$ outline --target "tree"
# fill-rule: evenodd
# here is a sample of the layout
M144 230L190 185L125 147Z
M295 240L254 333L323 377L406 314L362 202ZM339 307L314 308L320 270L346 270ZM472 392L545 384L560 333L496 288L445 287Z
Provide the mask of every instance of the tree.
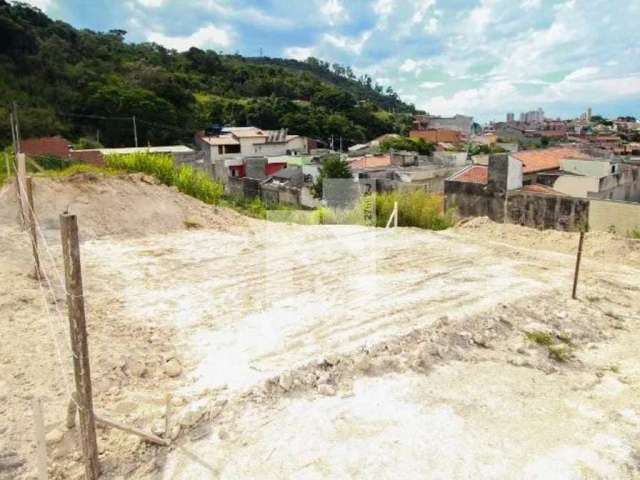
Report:
M347 179L352 178L351 168L347 162L341 159L339 155L333 155L328 157L324 160L320 169L320 174L313 187L313 193L316 198L322 198L323 192L323 183L325 179Z
M428 142L421 138L415 139L408 137L399 137L395 138L388 138L381 143L380 147L382 152L386 152L393 150L413 151L418 153L421 155L432 155L435 150L435 144L431 142Z

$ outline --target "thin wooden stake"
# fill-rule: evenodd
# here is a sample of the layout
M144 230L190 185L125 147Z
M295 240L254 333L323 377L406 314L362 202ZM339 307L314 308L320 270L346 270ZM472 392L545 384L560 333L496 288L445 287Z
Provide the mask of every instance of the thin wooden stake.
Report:
M25 155L18 153L16 156L16 181L20 212L20 216L23 227L27 227L27 208L26 185L26 168Z
M74 374L79 412L81 441L85 465L85 476L87 480L96 480L99 475L98 453L95 426L95 416L93 408L92 391L83 290L81 268L77 216L65 213L60 216L62 245L65 268L65 282L74 370Z
M165 446L169 445L168 441L149 433L143 431L103 417L95 416L96 421L101 424L110 427L118 429L123 431L140 437L150 442L160 445Z
M37 472L39 480L47 480L48 476L47 465L47 457L45 433L44 421L43 416L41 398L36 396L33 400L33 409L34 427L36 442L36 450Z
M35 207L33 199L33 185L32 178L28 177L26 181L27 207L26 214L28 221L32 247L32 251L34 258L35 265L34 276L37 280L41 280L42 276L39 254L35 212Z
M580 234L578 250L577 254L573 286L572 299L576 300L577 296L577 288L582 255L584 239L584 235L585 235L584 231L581 231Z
M394 202L394 227L398 228L398 202Z

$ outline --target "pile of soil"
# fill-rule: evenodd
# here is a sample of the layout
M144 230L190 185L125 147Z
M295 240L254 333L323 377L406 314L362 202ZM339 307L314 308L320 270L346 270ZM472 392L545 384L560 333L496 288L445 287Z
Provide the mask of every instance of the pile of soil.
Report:
M518 225L496 223L486 217L477 217L462 223L451 231L457 234L471 235L474 239L505 243L513 246L541 250L573 254L577 251L579 234L575 232L564 232L552 230L538 230ZM640 266L640 241L620 236L607 232L592 231L586 234L583 253L584 257L596 260L619 261L627 265Z
M59 216L64 210L77 215L82 241L107 236L136 237L182 230L189 228L207 228L227 230L246 226L250 220L228 209L208 205L196 199L178 192L176 188L162 185L153 177L142 174L111 176L82 173L68 177L54 178L34 177L34 201L38 220L46 236L56 240L59 236ZM0 224L14 225L18 214L15 185L10 183L5 188L0 204Z

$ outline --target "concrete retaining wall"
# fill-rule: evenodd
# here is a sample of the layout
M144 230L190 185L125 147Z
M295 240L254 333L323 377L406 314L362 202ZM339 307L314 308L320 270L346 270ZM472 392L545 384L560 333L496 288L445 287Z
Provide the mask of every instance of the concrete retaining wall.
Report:
M589 226L591 230L600 231L605 231L614 230L617 234L625 235L634 230L640 230L640 204L618 202L597 200L590 200L589 221Z

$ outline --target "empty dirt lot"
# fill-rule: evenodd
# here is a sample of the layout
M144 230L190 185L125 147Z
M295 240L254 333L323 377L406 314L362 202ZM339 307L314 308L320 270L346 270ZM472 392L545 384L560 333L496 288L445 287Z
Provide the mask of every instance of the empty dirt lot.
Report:
M249 220L220 209L206 209L169 189L138 180L94 179L91 184L58 180L36 183L36 203L51 204L45 192L63 192L79 208L80 229L85 221L92 233L82 245L96 409L111 417L173 439L172 448L154 447L120 431L98 429L104 478L596 478L636 478L639 474L640 370L636 352L640 311L640 245L604 234L589 234L578 301L569 300L577 235L543 232L479 221L441 233L410 229L385 230L351 226L298 226ZM41 221L49 249L44 255L53 291L29 278L30 249L25 236L11 221L15 213L6 204L1 211L0 245L5 260L0 273L3 346L0 359L1 405L0 478L24 478L34 474L31 398L44 396L50 466L52 478L76 478L82 472L75 431L67 431L62 424L71 381L63 296L59 283L60 259L54 208L43 209ZM155 202L156 210L170 209L171 217L160 225L146 218L152 235L141 236L139 220L118 225L104 205L97 219L90 208L104 203L103 196L125 189L122 211ZM164 432L165 394L173 394L170 432ZM203 228L186 230L183 223L196 211Z

